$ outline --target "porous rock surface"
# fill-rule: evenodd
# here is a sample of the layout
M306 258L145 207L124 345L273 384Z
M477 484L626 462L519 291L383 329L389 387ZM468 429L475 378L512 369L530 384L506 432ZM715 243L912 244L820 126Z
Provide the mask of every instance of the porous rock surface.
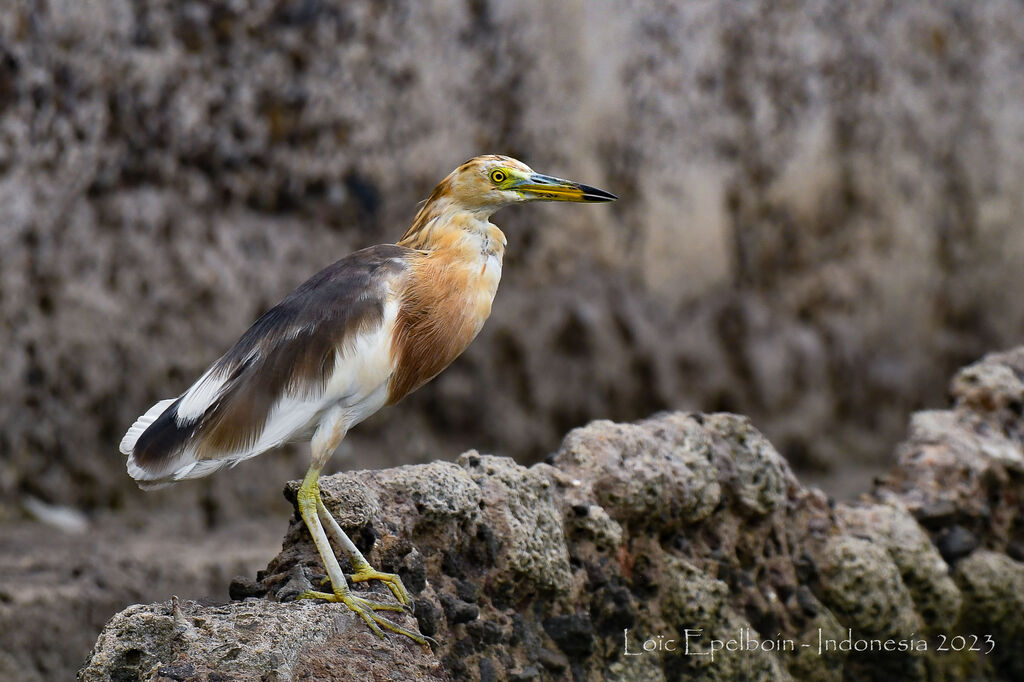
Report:
M431 652L400 637L378 642L354 616L334 604L284 603L322 578L321 563L301 522L294 518L280 554L255 579L237 578L232 585L233 603L215 607L163 603L131 607L109 623L79 678L84 681L176 679L639 680L1020 680L1024 601L1024 420L1024 348L990 357L961 371L951 384L956 403L951 409L917 414L895 470L857 503L834 505L822 492L802 486L770 443L743 417L730 414L665 413L632 425L600 421L573 431L549 460L527 468L505 458L466 452L455 461L334 475L321 480L325 502L375 566L401 575L417 604L401 621L438 641ZM644 641L682 640L698 628L692 651L707 651L712 639L794 640L794 650L717 651L715 658L661 649L645 652ZM839 643L854 640L908 642L906 650L844 650ZM991 652L939 650L972 635L995 644ZM835 649L817 650L819 638L836 642ZM297 483L285 489L293 503Z
M504 211L495 220L510 236L505 275L491 321L463 359L404 405L348 436L359 467L412 463L470 447L536 461L568 430L601 416L627 422L667 408L747 413L794 464L827 465L881 459L901 437L908 411L937 398L948 374L988 349L1014 343L1024 320L1024 160L1019 142L1024 134L1024 13L1016 0L721 2L700 0L630 3L328 0L154 0L0 0L0 385L0 515L10 514L22 494L86 508L168 504L137 496L115 448L128 425L154 401L182 392L255 318L316 270L355 248L398 238L436 181L475 153L508 152L544 171L581 179L619 194L621 201L604 207L535 206ZM271 465L265 462L208 483L225 514L258 511L300 464ZM177 493L180 506L203 503L194 485Z
M446 679L440 664L429 651L410 642L389 642L374 635L355 614L345 609L322 609L311 603L283 604L266 600L253 600L221 606L204 607L194 602L180 603L174 598L162 609L136 605L116 615L101 634L93 660L94 671L84 671L81 679L139 679L135 671L148 671L141 679L225 682L232 680L259 680L263 682L282 682L290 680L402 680ZM95 670L121 671L106 678Z
M0 527L0 680L15 682L52 682L72 679L107 621L127 604L165 600L178 593L207 604L223 602L233 574L255 572L280 546L281 517L275 522L264 519L214 528L171 512L159 520L134 525L119 518L93 519L88 527L78 532L63 531L41 522Z

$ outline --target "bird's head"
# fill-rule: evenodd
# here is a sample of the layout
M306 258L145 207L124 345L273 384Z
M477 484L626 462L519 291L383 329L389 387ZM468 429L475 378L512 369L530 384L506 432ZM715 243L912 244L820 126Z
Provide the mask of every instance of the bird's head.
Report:
M616 199L615 195L590 186L537 173L524 163L509 157L497 155L477 156L462 164L441 182L421 207L408 231L398 243L413 248L426 249L437 236L439 226L452 225L452 221L444 221L443 217L466 213L472 214L476 220L485 222L496 210L511 204L532 201L561 201L595 203L608 202Z
M516 203L541 200L595 203L613 201L618 197L610 193L584 184L537 173L524 163L510 157L497 155L487 155L473 158L461 165L446 178L435 191L465 210L490 213L504 206Z

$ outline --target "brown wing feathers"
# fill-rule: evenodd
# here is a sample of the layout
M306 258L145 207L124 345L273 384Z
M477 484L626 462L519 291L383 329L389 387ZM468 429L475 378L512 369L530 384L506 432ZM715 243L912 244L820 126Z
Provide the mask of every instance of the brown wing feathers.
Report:
M208 409L195 419L181 424L178 420L179 397L140 437L134 449L134 460L145 470L158 470L190 444L196 445L198 459L216 458L251 448L258 440L273 406L284 396L310 397L322 392L333 371L336 349L341 349L356 336L382 323L387 280L403 272L407 248L384 244L355 252L313 276L275 307L260 317L229 351L215 363L212 373L227 380Z

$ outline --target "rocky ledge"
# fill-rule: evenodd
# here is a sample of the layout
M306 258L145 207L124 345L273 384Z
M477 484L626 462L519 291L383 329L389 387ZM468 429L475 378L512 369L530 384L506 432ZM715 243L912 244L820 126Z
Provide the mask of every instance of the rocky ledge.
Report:
M339 605L288 601L323 575L321 565L302 523L293 518L281 552L254 580L238 578L231 584L232 603L212 607L184 601L131 606L110 620L78 678L86 682L122 680L586 680L707 680L1024 679L1024 533L1024 349L993 355L961 371L951 383L952 409L916 413L894 470L856 503L835 505L820 491L802 486L773 447L743 416L666 413L636 424L597 422L571 432L549 461L526 468L509 459L469 452L451 462L340 474L322 480L324 501L375 566L400 574L416 601L415 614L398 616L401 623L437 640L433 651L398 636L378 640L355 616ZM297 483L284 491L293 502Z

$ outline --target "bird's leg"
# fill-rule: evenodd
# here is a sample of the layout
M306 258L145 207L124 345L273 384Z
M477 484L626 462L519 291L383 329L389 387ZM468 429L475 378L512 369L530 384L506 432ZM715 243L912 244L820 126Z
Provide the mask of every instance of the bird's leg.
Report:
M362 618L376 635L383 637L382 628L407 636L420 644L428 644L427 639L421 635L406 629L375 613L382 610L404 611L406 607L396 604L388 604L365 599L351 593L337 559L334 554L317 514L318 505L322 505L320 498L318 485L319 469L311 465L298 492L298 503L300 514L310 532L332 584L332 593L309 591L302 592L297 598L314 598L343 603Z
M350 576L353 582L364 582L370 580L380 580L386 584L399 602L412 611L413 603L400 577L395 574L379 572L372 567L327 509L318 496L317 503L317 509L320 518L326 526L328 533L348 554L354 573Z
M300 515L311 535L331 582L332 593L308 590L300 594L298 598L314 598L343 603L362 618L374 633L383 638L382 628L407 636L420 644L428 644L428 639L419 634L401 627L375 612L383 610L404 611L406 607L398 604L387 604L366 599L352 594L320 521L318 509L323 507L318 484L319 474L327 460L345 435L343 416L339 411L331 419L323 421L312 439L312 462L298 491L297 500Z

